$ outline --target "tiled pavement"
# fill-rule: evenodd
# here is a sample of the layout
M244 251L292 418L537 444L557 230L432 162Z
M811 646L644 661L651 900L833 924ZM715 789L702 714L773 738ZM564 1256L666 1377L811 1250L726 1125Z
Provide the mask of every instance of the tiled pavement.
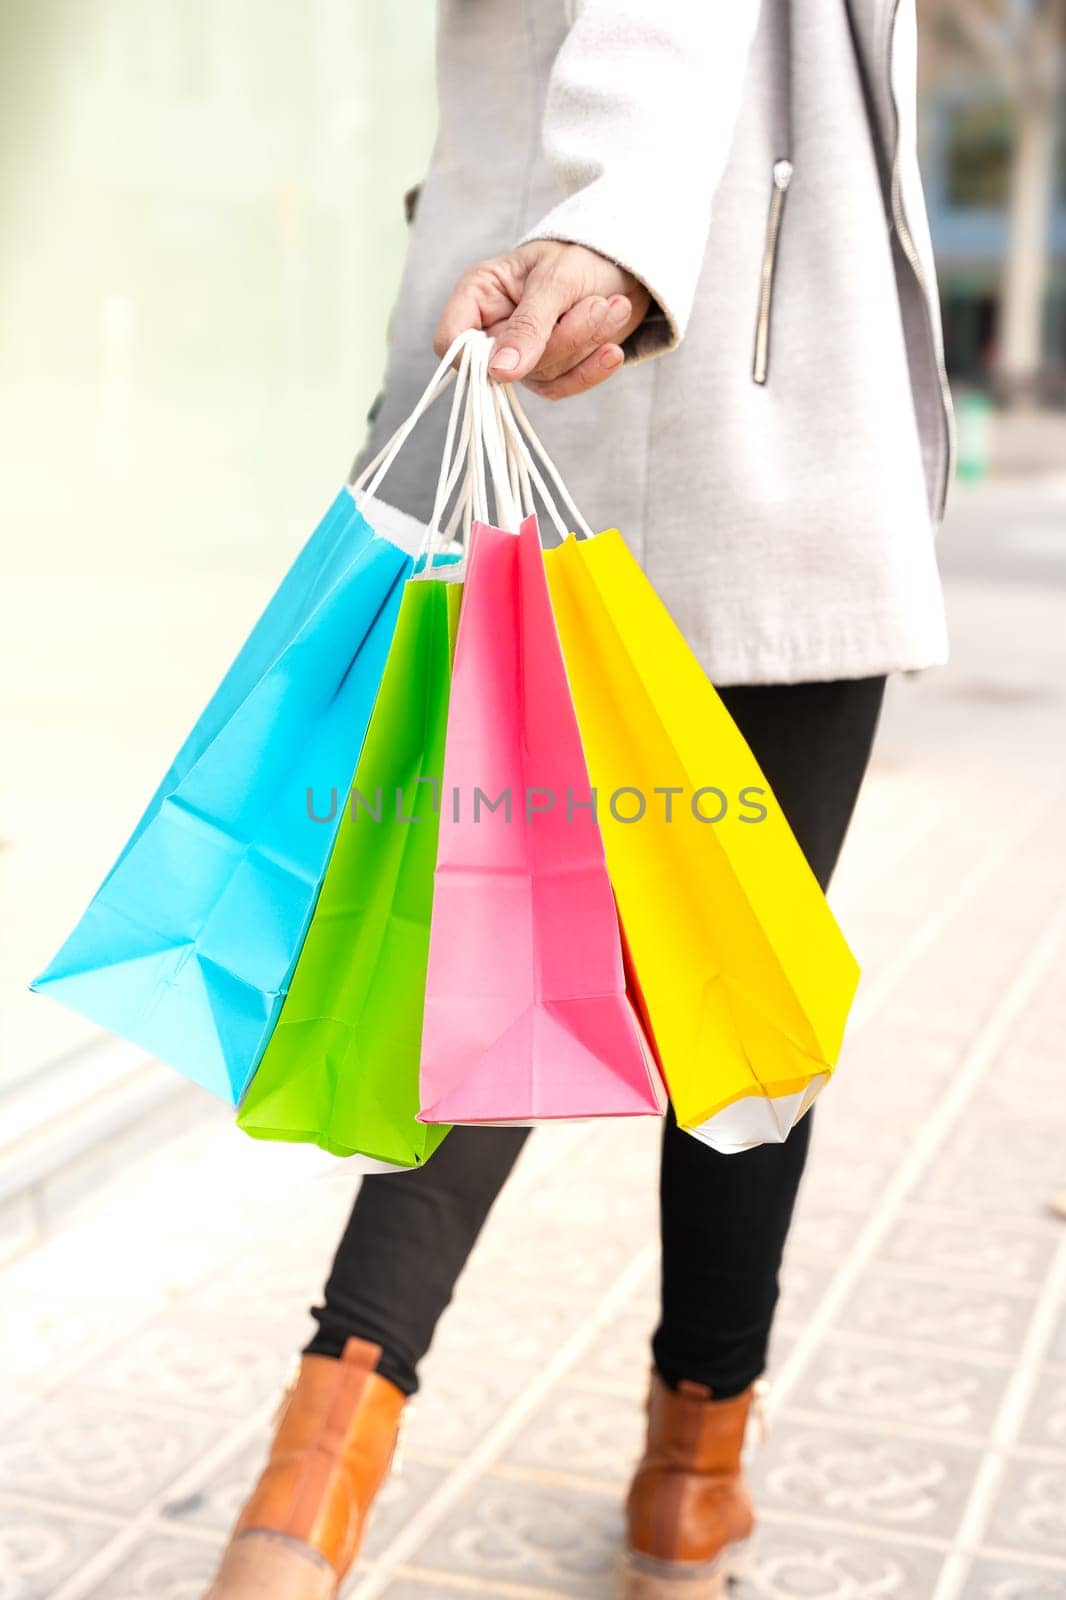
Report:
M1066 632L1066 494L1058 493L1056 526L1024 495L995 489L961 504L945 543L957 654L949 671L893 686L881 744L834 897L867 971L844 1063L818 1108L815 1151L789 1253L773 1360L775 1400L771 1437L752 1462L763 1519L753 1567L736 1600L1027 1600L1066 1595L1066 1229L1045 1211L1048 1192L1066 1185L1066 1113L1062 1040L1066 1025ZM197 1600L261 1450L273 1405L355 1183L350 1170L309 1153L251 1145L212 1110L164 1151L129 1163L53 1239L0 1274L5 1418L0 1436L0 1600ZM392 1479L349 1593L363 1600L443 1600L454 1595L610 1597L623 1485L638 1442L647 1332L654 1314L654 1128L630 1126L538 1132L497 1209L430 1358L401 1476Z

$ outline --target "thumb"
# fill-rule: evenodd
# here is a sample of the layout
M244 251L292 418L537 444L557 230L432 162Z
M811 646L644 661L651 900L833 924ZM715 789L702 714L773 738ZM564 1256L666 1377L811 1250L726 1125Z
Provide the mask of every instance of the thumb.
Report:
M526 278L521 299L512 315L495 332L495 348L489 364L490 375L509 381L520 381L539 364L558 319L574 304L575 293L562 274L545 264L536 264Z

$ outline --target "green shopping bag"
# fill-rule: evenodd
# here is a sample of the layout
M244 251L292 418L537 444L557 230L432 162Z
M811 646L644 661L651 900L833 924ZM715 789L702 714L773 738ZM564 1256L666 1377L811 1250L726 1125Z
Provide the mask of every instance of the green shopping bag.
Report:
M353 805L342 820L317 904L279 1020L238 1113L238 1125L255 1138L314 1143L337 1156L363 1155L398 1166L413 1167L429 1158L449 1129L419 1123L419 1063L450 677L461 594L460 583L416 577L407 582L391 648L354 780Z

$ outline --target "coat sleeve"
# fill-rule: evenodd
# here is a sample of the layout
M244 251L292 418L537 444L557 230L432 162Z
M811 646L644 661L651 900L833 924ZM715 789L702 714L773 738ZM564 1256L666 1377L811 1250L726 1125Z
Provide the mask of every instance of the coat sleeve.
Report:
M703 259L714 194L725 167L740 103L748 53L760 11L760 0L584 0L553 66L548 88L543 133L546 158L567 195L521 241L549 239L581 244L615 261L645 284L654 302L648 317L629 342L628 356L638 359L673 348L684 336Z

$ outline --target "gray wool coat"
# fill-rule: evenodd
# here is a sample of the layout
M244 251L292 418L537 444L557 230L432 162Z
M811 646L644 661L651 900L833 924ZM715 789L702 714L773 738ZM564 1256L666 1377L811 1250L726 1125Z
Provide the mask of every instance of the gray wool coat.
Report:
M931 253L915 153L916 29L913 0L440 0L439 134L420 196L391 332L385 388L368 447L374 451L405 417L433 368L432 337L445 297L464 268L530 237L582 242L630 269L652 290L654 311L632 340L629 364L595 392L554 404L528 397L528 410L590 522L620 529L715 683L726 684L826 680L924 668L947 658L946 630L933 541L951 471L951 425ZM383 496L423 520L431 508L445 419L437 406L398 458Z

